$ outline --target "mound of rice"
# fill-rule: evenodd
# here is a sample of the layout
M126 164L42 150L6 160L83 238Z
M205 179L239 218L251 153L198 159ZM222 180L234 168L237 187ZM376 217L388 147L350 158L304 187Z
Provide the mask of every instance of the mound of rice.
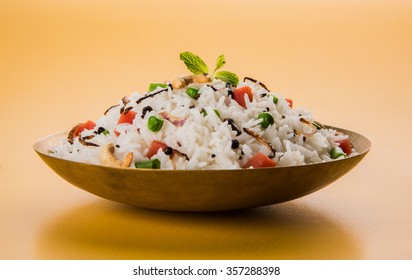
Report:
M176 90L169 84L167 88L158 87L150 92L132 94L119 100L117 105L108 109L105 114L95 121L95 128L85 129L71 141L64 140L60 145L53 147L51 155L64 159L94 164L101 164L100 156L102 148L111 142L115 148L114 156L121 161L131 151L133 158L129 168L135 168L135 162L149 159L146 155L153 141L157 140L181 154L172 156L160 148L151 158L160 160L161 169L242 169L248 161L259 152L269 157L279 166L290 166L332 161L330 151L348 136L335 130L314 126L312 113L304 108L293 109L285 98L276 93L268 92L260 83L247 80L239 83L237 88L248 86L252 89L253 97L252 101L245 95L246 109L231 97L231 90L225 82L215 79L207 83L193 83L188 86L199 89L197 99L190 97L186 92L187 86ZM148 119L152 116L165 119L163 125L157 133L148 129ZM131 123L117 123L125 110L137 113ZM271 113L274 123L265 128L260 125L263 119L258 116L263 112ZM85 142L93 144L85 145Z

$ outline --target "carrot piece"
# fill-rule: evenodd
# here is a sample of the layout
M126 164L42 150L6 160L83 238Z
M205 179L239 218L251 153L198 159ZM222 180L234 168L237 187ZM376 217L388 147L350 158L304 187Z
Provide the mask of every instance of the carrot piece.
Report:
M259 152L253 156L243 167L244 168L254 167L255 168L262 168L273 167L277 165L276 161L275 161L271 159L267 156L260 152Z
M160 149L164 150L167 146L166 144L162 142L157 140L153 140L146 155L149 159L158 152L159 148Z
M137 113L133 111L129 111L125 114L121 114L121 115L118 121L118 124L127 123L132 124L135 117Z
M137 113L133 111L129 111L125 113L127 114L121 114L118 121L118 124L123 124L125 123L132 124L135 117ZM117 130L114 131L116 135L117 136L121 135L120 134Z
M352 153L352 149L350 141L347 139L343 139L345 140L338 141L339 145L339 146L343 151L346 155L350 155Z
M234 90L233 95L234 100L240 105L246 109L246 104L244 96L247 95L249 100L249 101L253 101L253 97L252 90L249 86L244 86Z
M92 121L89 120L77 126L76 130L74 131L73 136L76 137L82 132L87 129L88 130L94 129L93 128L97 125Z

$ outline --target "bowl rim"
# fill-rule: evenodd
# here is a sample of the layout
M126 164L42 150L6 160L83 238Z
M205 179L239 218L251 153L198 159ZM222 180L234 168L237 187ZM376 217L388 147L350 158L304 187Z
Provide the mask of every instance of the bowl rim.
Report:
M48 139L59 136L67 135L68 131L63 131L55 133L42 137L35 141L32 147L39 155L52 158L58 160L69 162L82 165L91 166L116 170L121 170L125 172L168 172L172 173L191 172L234 172L264 170L274 170L278 169L299 168L304 168L308 166L312 166L329 164L338 161L342 161L364 156L370 151L372 147L372 143L370 139L362 134L357 132L346 129L328 125L323 125L328 129L333 129L344 132L345 134L354 135L362 138L366 142L365 149L351 156L342 159L338 159L330 161L326 161L315 163L297 165L289 166L279 166L263 168L251 168L243 169L245 168L233 169L163 169L153 169L122 167L111 167L98 164L81 162L68 159L59 158L51 155L42 151L41 150L41 144Z

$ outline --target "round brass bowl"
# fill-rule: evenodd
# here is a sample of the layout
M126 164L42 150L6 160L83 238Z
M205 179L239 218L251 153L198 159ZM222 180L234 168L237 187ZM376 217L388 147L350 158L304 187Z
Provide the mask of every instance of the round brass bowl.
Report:
M240 170L156 170L125 168L114 168L65 160L48 155L48 150L66 137L66 133L58 133L39 140L34 144L34 149L46 164L59 175L72 184L84 190L103 198L122 203L152 209L175 211L219 211L240 209L256 207L279 203L298 198L316 191L328 185L347 173L361 161L371 148L371 141L360 134L340 128L334 128L349 135L352 144L359 154L348 158L322 163L297 166Z

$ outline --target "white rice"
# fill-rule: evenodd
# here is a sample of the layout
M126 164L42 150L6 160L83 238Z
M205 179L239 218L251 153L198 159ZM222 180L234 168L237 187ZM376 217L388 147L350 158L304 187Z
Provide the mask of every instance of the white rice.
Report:
M331 129L320 129L313 132L313 128L301 122L301 117L310 122L314 121L311 112L303 108L292 109L284 98L278 94L269 92L257 83L247 81L239 83L238 87L247 86L252 87L253 97L251 103L245 95L247 110L229 96L225 83L219 80L214 80L208 84L193 84L189 86L199 88L199 98L195 100L186 94L186 88L173 90L170 88L137 104L136 101L148 93L134 93L127 98L131 101L125 106L137 113L133 123L117 125L120 115L120 108L124 107L122 100L118 101L119 106L113 108L96 120L96 127L91 130L85 130L79 135L83 138L93 134L93 138L88 141L100 147L86 146L80 143L77 136L71 145L66 139L59 145L54 147L51 155L68 160L96 164L100 164L100 148L112 142L115 147L115 156L122 160L128 152L133 152L133 160L130 167L134 169L134 162L147 160L146 154L153 140L158 140L186 155L188 159L175 156L173 160L160 149L151 159L160 159L162 169L241 169L249 159L259 152L269 155L273 152L252 136L244 132L238 135L224 119L231 118L239 129L248 128L265 139L276 150L273 159L280 166L304 165L332 160L329 154L330 150L338 145L336 142L349 137ZM157 115L161 112L167 112L177 118L187 118L182 126L176 126L166 119L160 131L154 133L148 129L147 123L148 117ZM274 117L274 124L266 128L261 127L258 115L266 110ZM143 107L150 106L154 109L141 118ZM98 127L106 128L110 134L96 134ZM239 140L240 146L236 149L231 148L233 138ZM279 99L276 105L273 101L273 95ZM201 112L202 108L207 112L205 117ZM116 137L115 130L121 134ZM159 88L150 93L158 92ZM219 117L214 110L220 113Z

